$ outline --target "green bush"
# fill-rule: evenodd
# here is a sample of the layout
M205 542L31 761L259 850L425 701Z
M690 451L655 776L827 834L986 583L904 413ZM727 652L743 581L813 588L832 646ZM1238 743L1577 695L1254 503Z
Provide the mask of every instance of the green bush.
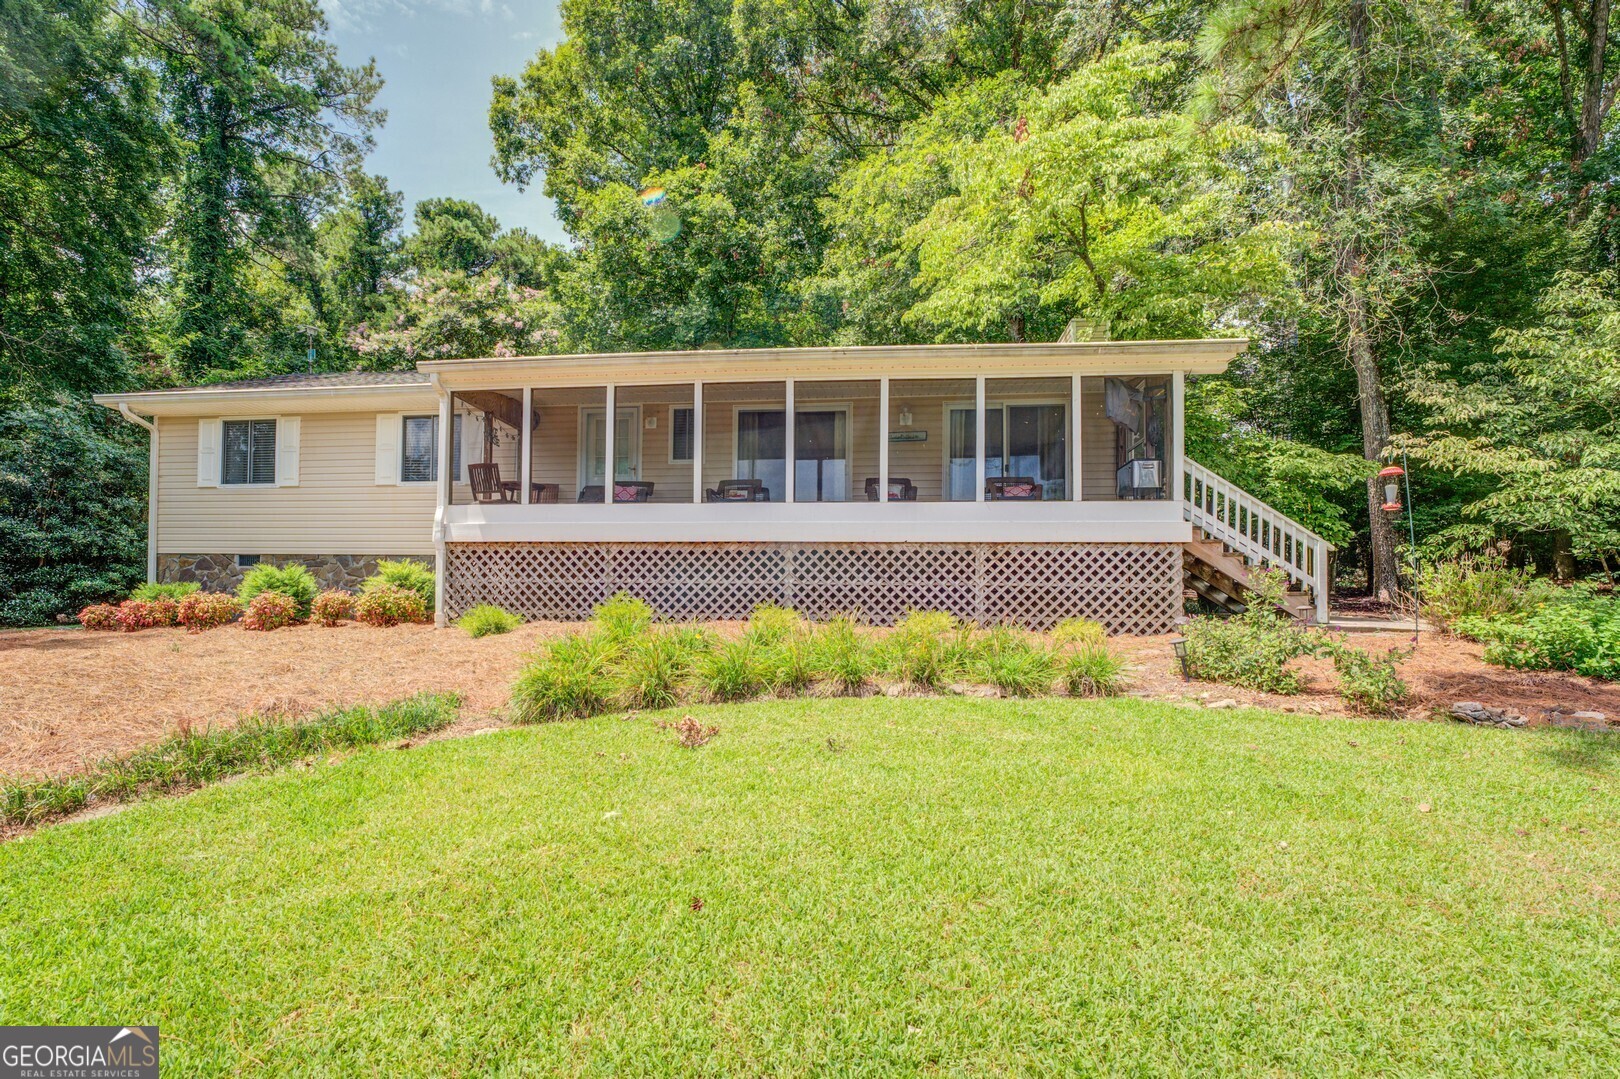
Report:
M291 563L280 567L262 562L249 568L237 590L237 597L245 606L262 592L273 591L290 597L296 605L296 617L301 620L309 618L315 597L319 591L318 583L310 570L301 564Z
M611 666L618 653L617 644L598 634L579 634L558 639L520 673L511 693L512 716L515 722L527 724L593 716L607 710L615 689Z
M1058 656L1051 650L1026 639L1019 640L1003 635L998 642L998 646L985 651L979 662L979 671L984 680L1008 695L1023 697L1044 695L1050 693L1059 670Z
M355 602L354 613L356 620L376 628L386 628L406 623L422 623L428 621L430 616L418 592L394 585L381 585L362 593Z
M853 619L841 615L822 625L813 635L808 645L815 671L838 691L847 694L856 694L865 689L876 666L871 647L857 630Z
M1060 646L1092 646L1105 644L1106 638L1106 630L1100 623L1084 618L1068 618L1058 623L1051 635L1054 644Z
M971 631L954 616L944 611L911 611L897 623L880 650L884 670L913 688L937 690L964 675L973 657Z
M1338 676L1338 690L1342 699L1357 709L1371 713L1387 715L1409 697L1409 686L1398 676L1397 665L1411 656L1411 650L1392 649L1376 654L1334 640L1326 646Z
M209 592L197 592L179 602L177 613L177 622L194 633L228 624L241 612L242 605L235 597L225 593Z
M1483 658L1492 663L1511 668L1535 670L1569 670L1588 676L1612 680L1620 678L1620 600L1575 591L1526 613L1487 619L1473 618L1459 620L1458 631L1486 643Z
M1069 694L1078 697L1095 697L1114 696L1121 692L1124 684L1124 661L1104 643L1084 643L1063 658L1062 677Z
M698 658L695 673L697 683L708 701L723 702L744 700L758 695L767 685L768 672L756 647L750 641L740 640L726 643Z
M773 604L762 604L755 607L743 635L754 644L767 647L778 644L804 628L804 621L797 611Z
M620 701L625 707L634 708L659 709L671 707L681 699L681 687L692 672L693 656L686 638L673 632L651 634L632 643L623 652L614 668Z
M318 593L312 605L312 617L324 627L335 627L341 622L354 617L355 605L355 598L351 593L341 590L328 590Z
M778 694L795 695L803 692L815 682L816 666L809 637L805 632L799 631L780 640L773 645L760 650L759 660L767 685Z
M522 618L497 606L489 604L479 604L469 609L456 621L456 625L475 638L506 633L515 629L522 624Z
M1458 622L1469 619L1488 619L1520 612L1538 604L1555 585L1535 580L1533 566L1515 569L1508 566L1502 554L1493 548L1477 555L1468 554L1422 567L1419 576L1419 591L1424 615L1444 630L1451 633Z
M649 630L655 618L655 613L651 606L641 599L622 591L615 594L593 609L593 618L600 632L612 641L625 642L646 634Z
M1280 574L1257 570L1251 573L1251 593L1244 615L1227 618L1200 616L1193 619L1185 628L1188 668L1194 678L1282 694L1296 694L1300 688L1299 673L1287 665L1301 656L1315 654L1321 647L1320 639L1277 611L1287 587Z
M242 628L252 631L271 631L288 626L297 621L296 600L280 592L267 590L259 593L247 605L242 618Z
M177 604L186 597L199 591L200 585L195 582L176 582L168 583L146 582L135 587L127 598L138 601L149 602L161 599L169 599Z
M397 561L379 560L376 572L361 584L362 595L388 585L414 592L421 598L424 609L431 614L435 609L435 579L433 566L416 560L405 559Z

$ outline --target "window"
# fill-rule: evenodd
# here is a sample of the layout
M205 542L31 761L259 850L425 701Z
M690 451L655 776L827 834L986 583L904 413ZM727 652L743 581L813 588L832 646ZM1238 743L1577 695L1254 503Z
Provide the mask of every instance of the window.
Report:
M422 483L437 481L438 417L433 415L420 416L406 416L403 420L403 442L401 458L401 483Z
M671 408L671 450L670 459L672 463L689 462L693 461L694 419L694 409L689 407Z
M261 559L261 555L238 554L235 558L236 568L245 569L257 565Z
M222 438L223 442L221 484L226 485L267 485L276 483L276 420L228 420L223 422Z
M467 482L463 463L463 416L460 412L453 415L452 430L452 477L457 482Z

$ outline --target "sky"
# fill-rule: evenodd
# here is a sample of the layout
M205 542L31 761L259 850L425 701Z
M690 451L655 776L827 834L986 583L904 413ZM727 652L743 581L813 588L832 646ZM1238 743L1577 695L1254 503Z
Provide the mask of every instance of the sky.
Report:
M475 201L507 227L523 227L550 241L567 239L553 213L553 204L534 185L523 191L499 180L489 162L494 149L487 119L493 74L519 75L537 49L554 46L562 37L556 0L321 0L342 62L357 66L374 57L385 83L376 104L388 111L387 122L375 133L376 149L368 160L368 170L386 177L391 187L405 195L407 218L417 200L448 195Z

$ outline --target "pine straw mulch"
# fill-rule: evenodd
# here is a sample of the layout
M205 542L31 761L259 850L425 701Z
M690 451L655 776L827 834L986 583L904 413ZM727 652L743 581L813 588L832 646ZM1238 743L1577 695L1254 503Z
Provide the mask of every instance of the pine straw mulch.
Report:
M233 723L242 715L276 712L295 717L333 706L397 699L424 690L461 692L465 698L464 718L447 733L456 734L501 723L508 690L525 656L546 639L579 629L579 623L529 623L510 634L473 639L460 631L410 625L381 631L353 623L334 628L300 626L269 633L247 632L236 624L197 635L173 628L127 634L48 629L0 633L0 776L72 772L99 758L146 745L179 728ZM1506 671L1483 664L1478 645L1425 633L1416 654L1400 668L1415 694L1404 715L1426 719L1461 699L1514 709L1539 722L1544 709L1601 711L1620 722L1620 686L1566 674ZM1344 714L1328 662L1306 660L1307 691L1292 698L1181 680L1167 637L1116 638L1131 664L1132 696L1207 704L1225 700L1305 713ZM1351 633L1346 640L1376 651L1410 643L1410 632ZM739 623L717 625L727 637L739 632Z

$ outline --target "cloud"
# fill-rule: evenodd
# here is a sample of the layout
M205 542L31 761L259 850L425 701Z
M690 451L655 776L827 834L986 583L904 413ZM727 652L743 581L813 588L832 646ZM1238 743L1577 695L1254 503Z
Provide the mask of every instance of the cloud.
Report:
M319 0L330 24L336 29L351 31L373 30L382 22L401 15L410 16L425 12L441 12L455 15L487 17L495 14L494 0ZM510 9L502 3L501 12L504 17L511 19Z

